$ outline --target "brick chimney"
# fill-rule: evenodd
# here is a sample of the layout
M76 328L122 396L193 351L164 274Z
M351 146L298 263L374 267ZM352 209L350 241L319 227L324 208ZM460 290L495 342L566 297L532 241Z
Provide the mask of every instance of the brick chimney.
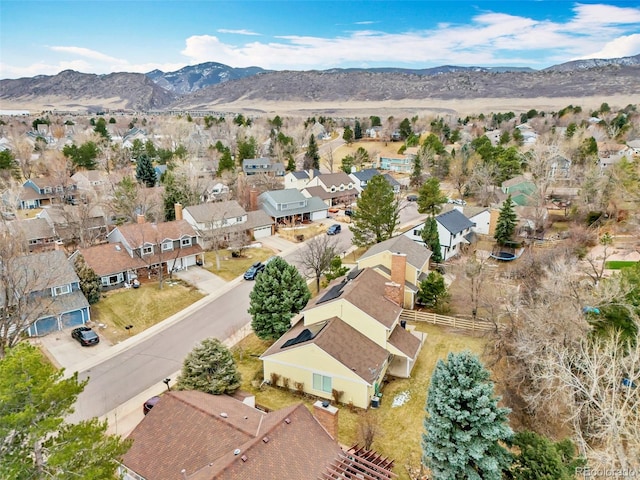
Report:
M249 211L254 211L258 210L258 190L252 187L250 190L249 195Z
M385 284L384 297L401 307L403 307L403 286L397 283L393 282L386 282Z
M176 203L174 204L175 214L175 220L182 220L183 218L183 208L181 203Z
M401 253L397 252L393 252L391 260L391 281L400 285L404 285L406 280L406 254Z
M145 215L143 214L137 214L136 218L136 222L139 224L141 224L145 223Z
M329 401L324 400L313 403L313 414L316 419L332 438L337 440L338 428L338 408L330 405Z

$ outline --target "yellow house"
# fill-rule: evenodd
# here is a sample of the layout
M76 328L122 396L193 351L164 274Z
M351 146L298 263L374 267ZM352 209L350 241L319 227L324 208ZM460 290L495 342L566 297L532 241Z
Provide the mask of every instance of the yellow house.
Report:
M361 270L354 270L348 276L335 280L310 303L301 314L294 326L262 355L264 376L267 381L274 381L319 397L333 399L333 391L342 392L340 401L362 408L368 408L372 398L378 394L386 374L405 378L409 376L423 343L423 339L407 331L399 322L401 289L400 285L389 281L377 271L368 268Z
M429 249L422 245L417 243L404 235L400 235L379 243L373 246L363 254L357 262L357 267L361 269L369 267L375 269L385 277L397 283L404 284L404 290L403 307L412 310L415 306L419 283L425 279L429 272L429 263L432 253Z

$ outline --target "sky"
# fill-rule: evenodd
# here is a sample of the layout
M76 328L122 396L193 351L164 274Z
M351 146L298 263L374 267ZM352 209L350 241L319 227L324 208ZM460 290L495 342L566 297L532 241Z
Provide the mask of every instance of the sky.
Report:
M256 66L275 70L320 70L332 68L375 67L425 68L443 65L476 66L514 66L538 69L577 59L625 57L640 54L640 1L612 0L572 2L563 0L448 1L356 0L330 1L304 0L273 1L169 0L0 0L0 78L17 78L56 74L66 69L98 74L129 72L146 73L155 69L170 73L185 66L208 62L217 62L234 67Z

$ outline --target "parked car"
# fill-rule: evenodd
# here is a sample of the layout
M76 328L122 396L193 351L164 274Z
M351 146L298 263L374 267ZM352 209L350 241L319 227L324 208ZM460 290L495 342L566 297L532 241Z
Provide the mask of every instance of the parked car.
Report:
M327 235L335 235L340 233L341 231L341 225L337 224L334 224L330 226L327 231Z
M418 200L418 195L412 194L411 195L407 195L406 199L410 202L417 202Z
M353 211L351 208L349 208L345 209L345 212L344 212L346 216L351 216Z
M76 339L82 346L87 346L94 345L99 343L99 336L89 327L84 326L73 329L71 333L72 338Z
M245 272L244 277L245 280L255 280L256 277L265 269L265 265L260 262L256 262Z
M143 415L147 415L151 409L155 406L160 399L160 396L153 396L143 403Z

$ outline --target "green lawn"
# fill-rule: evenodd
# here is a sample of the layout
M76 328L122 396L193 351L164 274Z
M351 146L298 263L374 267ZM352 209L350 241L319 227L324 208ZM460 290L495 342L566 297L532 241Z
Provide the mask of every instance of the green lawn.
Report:
M619 269L631 267L637 265L638 262L632 261L608 261L604 264L606 269L619 270Z
M94 322L108 325L105 329L99 329L100 334L115 344L125 339L130 335L124 327L132 324L131 334L136 334L165 319L185 308L204 296L196 289L186 285L182 281L170 280L165 280L161 290L158 282L144 283L137 289L120 289L107 292L97 304L91 306L92 318Z
M421 452L420 442L427 390L432 372L438 359L444 359L449 352L456 352L468 349L478 354L482 353L485 343L484 339L455 333L451 333L440 327L426 324L417 324L417 330L426 332L428 336L412 373L412 379L395 379L383 387L383 396L380 408L370 410L370 414L376 416L380 432L376 437L372 447L380 453L395 460L395 471L401 480L409 480L405 466L409 463L419 467ZM237 364L243 378L242 389L253 393L256 397L256 402L271 409L278 409L302 401L310 409L315 399L300 396L293 392L267 386L256 388L251 382L262 373L262 365L258 357L270 345L251 335L234 348ZM349 407L343 405L339 412L339 442L348 446L357 442L357 426L365 411L350 411ZM392 408L394 397L403 392L408 392L410 400L400 407Z
M227 281L230 281L241 275L254 263L258 261L263 261L276 254L270 248L249 248L244 250L241 257L237 258L233 258L230 250L219 250L220 266L220 270L217 269L216 254L214 251L205 252L205 263L204 267L212 273L222 278Z

